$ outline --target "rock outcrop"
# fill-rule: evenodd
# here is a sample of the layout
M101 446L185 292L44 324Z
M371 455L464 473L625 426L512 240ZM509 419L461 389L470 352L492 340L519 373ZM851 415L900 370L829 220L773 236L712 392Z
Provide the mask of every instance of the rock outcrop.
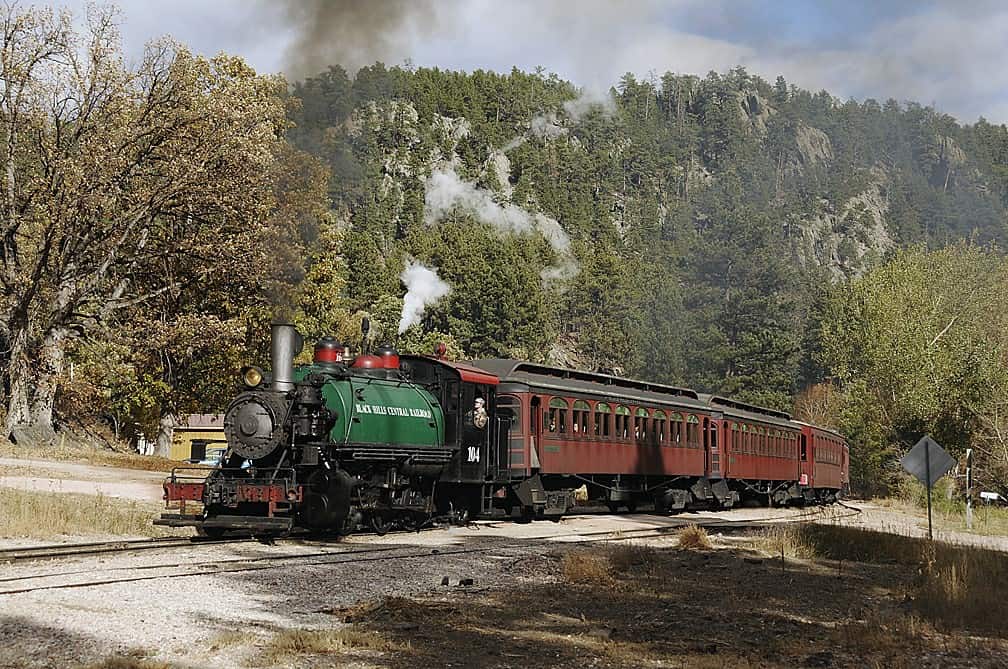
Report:
M744 90L736 92L736 98L741 118L750 132L761 138L767 135L767 124L770 119L777 111L755 90Z
M827 200L820 200L817 214L800 223L802 238L802 260L807 264L819 265L827 269L834 281L859 276L896 244L886 227L886 217L889 210L888 190L889 180L885 172L877 167L871 171L872 180L864 190L836 208Z
M827 134L818 128L799 122L795 127L794 135L797 148L797 154L800 164L799 168L815 168L828 167L834 158L834 154L832 144Z

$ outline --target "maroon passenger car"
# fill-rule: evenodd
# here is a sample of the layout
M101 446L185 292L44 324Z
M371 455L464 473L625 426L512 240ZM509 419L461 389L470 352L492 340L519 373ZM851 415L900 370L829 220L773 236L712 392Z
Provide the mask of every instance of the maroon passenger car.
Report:
M479 360L471 364L498 377L496 443L500 475L495 488L495 505L508 511L515 507L557 515L573 505L576 490L586 491L589 500L615 510L622 506L632 510L640 503L653 502L659 511L681 509L691 506L731 507L744 497L772 504L823 499L839 490L839 486L821 495L813 491L814 477L801 481L803 428L787 414L678 387L504 359ZM825 485L833 486L836 477L820 468L816 474ZM834 439L840 435L820 430Z
M796 422L801 428L801 468L799 482L810 498L822 501L834 501L839 494L844 493L849 489L849 447L840 433L801 422Z

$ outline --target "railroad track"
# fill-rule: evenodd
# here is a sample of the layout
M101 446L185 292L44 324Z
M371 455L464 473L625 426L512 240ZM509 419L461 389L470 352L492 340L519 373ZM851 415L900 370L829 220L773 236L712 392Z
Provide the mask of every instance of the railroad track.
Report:
M224 559L207 564L194 566L191 562L177 562L135 566L112 566L95 569L24 575L0 578L0 597L42 591L86 588L107 585L174 578L186 578L211 575L245 573L274 569L280 566L323 566L383 560L400 560L424 558L433 555L448 556L491 552L521 546L557 544L572 545L631 540L669 535L687 524L697 524L707 528L738 529L749 527L762 527L783 521L787 523L808 522L824 514L807 512L786 518L762 518L733 521L714 519L704 523L684 518L681 523L657 527L549 534L521 538L501 537L478 547L436 548L423 548L412 546L374 546L355 549L338 548L307 553L285 553ZM829 518L838 519L857 515L861 510L846 506L851 512L841 515L832 514ZM328 545L321 542L299 540L305 545ZM103 577L94 578L97 572Z
M205 544L231 543L241 541L250 541L250 538L232 539L210 539L198 537L167 537L156 539L121 540L74 544L56 544L0 550L0 564L40 560L113 553L119 553Z
M56 544L0 550L0 564L42 560L47 560L103 554L113 554L146 550L221 544L254 541L249 537L214 539L199 537L167 537L156 539L120 540L74 544ZM735 527L742 528L770 524L783 524L801 522L817 519L844 518L861 513L860 509L848 506L840 501L839 505L852 512L840 515L823 513L822 508L810 509L794 516L741 519L735 520L719 518L705 519L683 519L670 527L680 527L687 524L696 524L705 527L727 529ZM676 521L673 516L665 519Z

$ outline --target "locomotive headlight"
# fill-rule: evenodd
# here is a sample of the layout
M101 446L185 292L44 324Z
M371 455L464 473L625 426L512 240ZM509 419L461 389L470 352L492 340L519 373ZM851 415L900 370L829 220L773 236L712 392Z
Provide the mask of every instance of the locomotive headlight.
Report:
M263 374L261 370L254 366L252 367L247 367L242 370L242 378L243 382L248 388L256 388L263 380Z

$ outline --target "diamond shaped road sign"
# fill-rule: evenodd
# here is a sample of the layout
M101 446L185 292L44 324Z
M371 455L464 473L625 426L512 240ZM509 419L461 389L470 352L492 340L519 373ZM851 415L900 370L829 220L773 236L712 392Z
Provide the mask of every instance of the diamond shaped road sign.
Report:
M946 474L956 465L956 460L928 435L924 435L915 445L900 461L903 468L927 486L931 486Z

